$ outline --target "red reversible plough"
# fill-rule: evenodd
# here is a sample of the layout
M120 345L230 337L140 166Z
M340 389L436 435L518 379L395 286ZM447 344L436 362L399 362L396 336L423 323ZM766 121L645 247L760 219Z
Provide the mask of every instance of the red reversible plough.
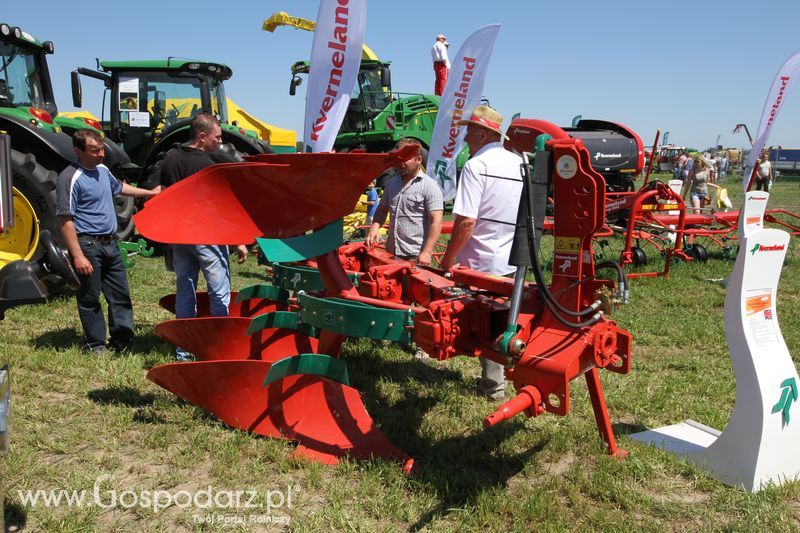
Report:
M515 279L492 276L458 266L446 272L399 260L380 248L369 249L361 242L342 243L340 218L349 212L368 183L387 168L413 156L413 145L391 154L297 154L254 156L244 163L215 165L173 186L149 202L135 220L141 234L159 242L195 244L237 244L258 241L271 263L272 284L248 287L235 294L228 317L211 317L200 293L199 318L167 321L156 326L157 335L196 354L195 362L162 364L149 370L148 379L216 416L226 424L255 434L297 441L294 455L330 464L342 457L383 457L400 460L409 472L414 460L388 441L370 417L348 375L340 350L346 337L363 337L417 345L438 361L458 356L481 356L503 364L517 394L483 419L487 428L521 413L531 417L548 412L564 416L570 411L570 382L585 376L600 434L610 454L625 456L616 445L599 378L599 368L622 374L630 372L631 335L608 318L612 309L628 296L624 271L614 262L594 264L593 236L605 226L606 182L592 167L582 139L551 139L541 136L531 161L522 166L523 191L511 263L518 267ZM549 194L556 200L550 223L556 244L551 283L544 281L537 253ZM618 282L596 278L596 269L613 269ZM161 305L170 309L175 300L165 296ZM509 207L515 209L519 199L509 197ZM524 281L530 271L537 282Z

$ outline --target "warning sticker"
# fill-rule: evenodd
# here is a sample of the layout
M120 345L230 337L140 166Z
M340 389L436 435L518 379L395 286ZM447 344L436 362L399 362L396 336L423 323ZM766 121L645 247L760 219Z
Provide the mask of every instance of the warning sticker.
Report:
M580 247L580 238L576 237L562 237L560 236L555 238L555 252L568 252L577 253Z

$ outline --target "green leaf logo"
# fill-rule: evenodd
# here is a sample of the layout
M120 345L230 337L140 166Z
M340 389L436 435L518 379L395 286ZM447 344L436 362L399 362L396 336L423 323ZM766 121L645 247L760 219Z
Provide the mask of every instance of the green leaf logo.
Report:
M447 165L446 161L442 160L437 160L435 165L434 170L436 176L439 180L442 188L444 188L447 181L451 181L451 178L447 174Z
M756 251L758 251L760 247L760 244L756 243L752 250L750 251L752 256L753 255L754 255Z
M798 399L798 393L797 386L794 376L783 381L780 386L781 388L781 395L779 400L773 407L771 413L774 414L779 412L783 412L782 423L782 427L786 427L790 421L790 410L792 403Z

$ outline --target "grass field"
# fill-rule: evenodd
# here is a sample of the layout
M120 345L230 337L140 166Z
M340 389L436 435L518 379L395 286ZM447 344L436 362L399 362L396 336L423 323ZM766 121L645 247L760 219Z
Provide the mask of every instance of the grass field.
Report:
M627 438L627 434L691 418L722 430L734 406L735 384L722 326L724 288L710 279L726 277L734 264L709 246L710 262L673 265L670 278L633 280L630 301L614 318L634 335L633 372L625 376L601 372L610 414L619 443L631 453L622 463L606 456L597 432L584 380L572 382L573 409L568 417L517 418L486 431L480 422L497 404L467 393L480 368L477 361L459 357L448 362L420 361L397 348L364 341L348 341L345 352L353 386L362 391L367 409L389 439L416 459L420 473L406 478L396 463L346 461L334 468L289 460L292 444L234 431L144 379L148 368L171 359L169 347L152 333L155 324L172 317L157 305L158 297L174 290L174 278L164 271L160 258L140 258L129 274L136 316L136 353L120 357L93 357L80 352L81 334L73 297L63 295L44 305L14 308L0 324L0 349L11 364L13 380L12 451L1 460L0 485L5 487L6 518L14 529L47 531L244 529L286 527L246 523L266 514L265 509L200 508L175 505L157 511L137 505L121 491L198 491L255 490L257 504L273 503L272 516L287 517L292 530L396 531L409 529L526 531L597 530L679 530L790 531L800 529L800 481L750 495L722 485L688 463ZM784 337L797 362L800 348L800 249L795 239L787 257L777 304ZM84 505L23 505L19 490L86 490ZM770 204L800 211L800 185L787 179L775 187ZM233 270L235 289L263 280L263 269L251 261ZM737 206L742 193L735 176L726 183ZM292 502L278 506L278 491L285 497L292 491ZM121 498L116 507L109 505L113 489ZM102 505L93 502L96 488Z

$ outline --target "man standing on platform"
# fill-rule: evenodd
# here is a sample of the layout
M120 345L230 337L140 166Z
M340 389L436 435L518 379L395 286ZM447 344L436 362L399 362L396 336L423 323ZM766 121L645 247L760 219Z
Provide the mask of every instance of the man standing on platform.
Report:
M431 52L433 61L433 66L435 74L435 83L434 94L441 96L445 87L450 66L447 51L449 44L443 34L438 34L434 45Z

